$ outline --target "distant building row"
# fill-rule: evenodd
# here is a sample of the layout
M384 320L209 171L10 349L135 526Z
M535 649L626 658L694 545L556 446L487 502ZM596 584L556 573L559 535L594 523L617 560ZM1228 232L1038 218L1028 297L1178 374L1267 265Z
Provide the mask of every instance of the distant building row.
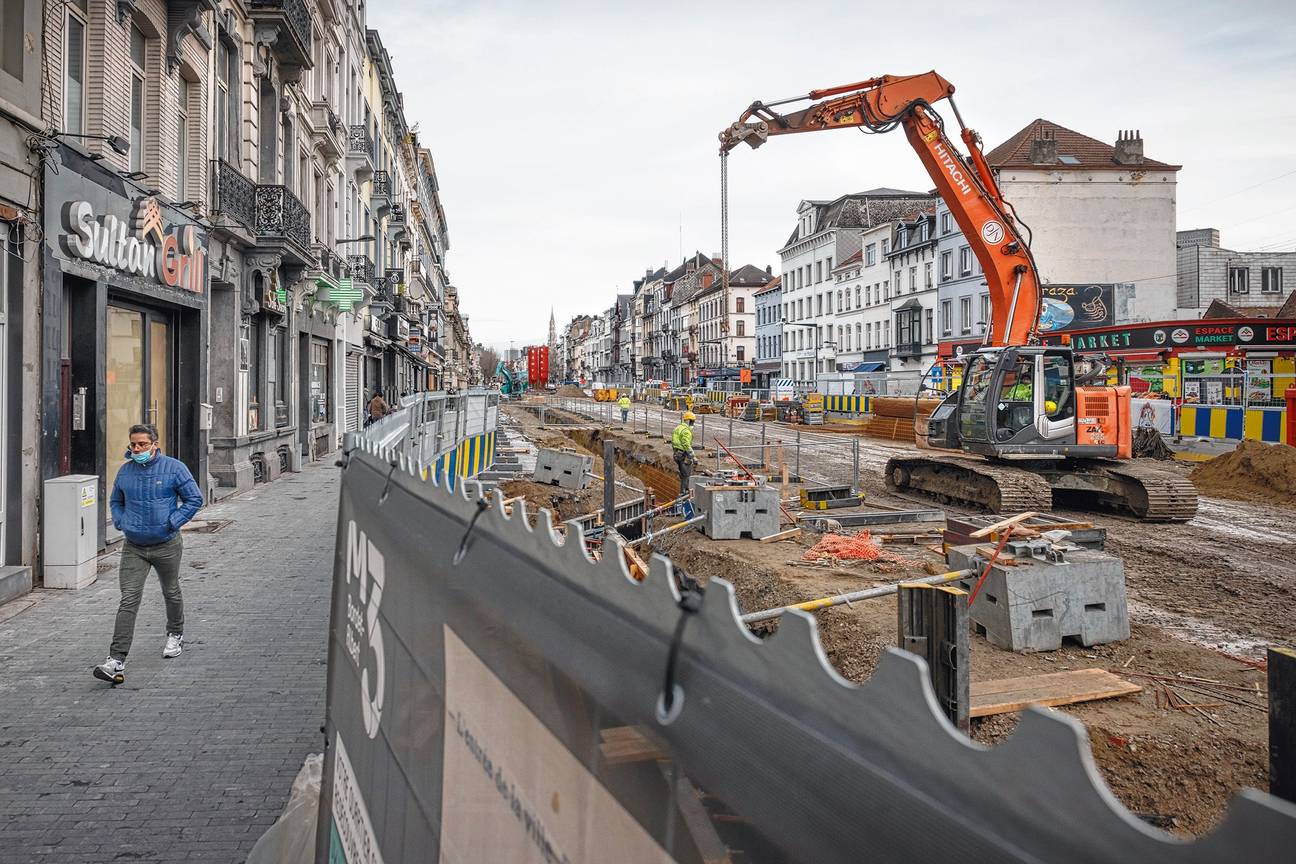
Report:
M576 317L562 334L560 354L571 377L605 381L660 380L685 384L700 377L737 378L748 367L757 386L779 377L812 385L823 374L851 371L918 372L981 341L990 317L989 293L980 266L944 202L933 193L880 188L827 201L805 200L797 207L797 225L780 251L781 277L748 266L734 272L729 336L720 340L713 307L696 300L716 296L717 261L697 254L670 272L650 271L603 313ZM1296 252L1236 252L1220 248L1218 231L1176 232L1176 185L1179 166L1146 158L1139 133L1121 133L1111 145L1038 118L985 156L1027 232L1045 285L1044 328L1059 330L1200 317L1215 299L1236 307L1278 308L1296 288Z

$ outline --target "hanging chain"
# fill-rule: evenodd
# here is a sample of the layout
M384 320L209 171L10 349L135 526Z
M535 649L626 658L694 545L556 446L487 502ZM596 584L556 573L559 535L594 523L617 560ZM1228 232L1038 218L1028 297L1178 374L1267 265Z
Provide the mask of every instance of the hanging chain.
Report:
M728 366L729 302L729 273L728 205L727 150L720 153L721 164L721 257L722 315L720 325L722 351L721 366Z

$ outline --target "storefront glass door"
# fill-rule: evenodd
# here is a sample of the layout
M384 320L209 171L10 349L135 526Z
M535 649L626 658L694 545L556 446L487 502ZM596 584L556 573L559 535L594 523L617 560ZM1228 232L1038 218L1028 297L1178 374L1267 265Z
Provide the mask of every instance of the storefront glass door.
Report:
M123 464L131 425L148 422L156 426L163 453L170 453L171 419L174 415L172 376L174 361L170 319L162 313L110 304L107 308L107 339L105 444L106 490L110 492L118 471Z

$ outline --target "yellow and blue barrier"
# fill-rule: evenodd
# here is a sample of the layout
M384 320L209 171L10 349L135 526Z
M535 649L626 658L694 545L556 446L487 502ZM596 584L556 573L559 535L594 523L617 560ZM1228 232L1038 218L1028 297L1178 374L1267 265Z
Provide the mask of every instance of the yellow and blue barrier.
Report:
M1191 405L1184 405L1179 408L1178 429L1182 436L1239 440L1254 440L1272 443L1285 442L1288 422L1286 410L1281 408L1253 408Z
M824 410L831 413L858 414L872 413L871 396L863 395L824 395Z
M444 453L438 457L433 467L435 477L439 479L444 477L450 489L455 489L458 477L470 477L490 468L495 459L496 433L492 431L465 439L457 447Z

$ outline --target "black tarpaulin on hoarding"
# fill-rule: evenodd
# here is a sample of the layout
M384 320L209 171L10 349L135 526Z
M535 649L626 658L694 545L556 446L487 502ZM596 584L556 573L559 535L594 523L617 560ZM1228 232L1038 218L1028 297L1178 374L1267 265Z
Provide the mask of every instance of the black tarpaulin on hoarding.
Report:
M1010 740L989 751L970 742L940 716L921 660L890 649L865 685L852 686L829 671L808 613L787 614L773 637L761 643L739 626L732 586L714 579L680 641L675 712L663 722L659 707L669 646L681 613L669 563L655 556L643 584L630 579L619 555L592 562L579 542L559 545L546 510L530 528L523 506L478 508L471 480L452 493L365 449L375 445L352 435L342 484L330 640L325 765L316 853L318 862L743 862L976 861L1286 861L1296 844L1296 807L1250 790L1237 797L1223 825L1208 837L1188 845L1146 825L1120 806L1098 779L1083 726L1063 715L1028 709Z

